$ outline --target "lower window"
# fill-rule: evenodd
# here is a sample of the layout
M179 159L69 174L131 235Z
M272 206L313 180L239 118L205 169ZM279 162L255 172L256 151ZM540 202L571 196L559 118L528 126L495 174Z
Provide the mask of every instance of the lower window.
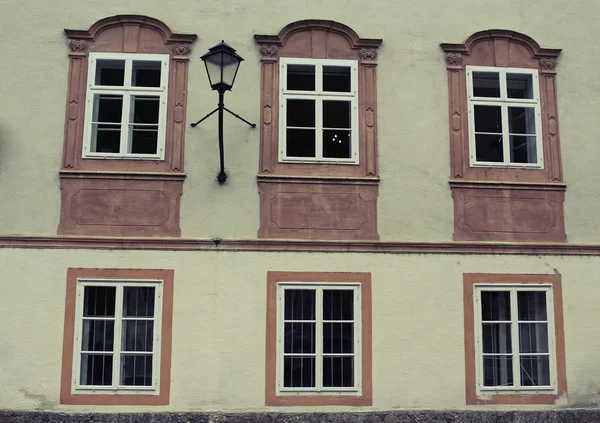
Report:
M269 272L267 339L267 405L325 405L330 404L367 405L371 403L371 361L370 321L371 311L370 274L355 273Z
M170 357L173 271L163 270L96 269L68 269L67 304L65 327L65 352L72 353L70 360L63 362L63 378L61 390L61 403L74 404L104 404L161 405L168 404L169 384Z
M465 319L467 363L467 370L474 369L474 374L467 374L467 403L545 403L557 399L559 391L564 390L564 337L562 331L562 306L560 284L555 275L465 275Z

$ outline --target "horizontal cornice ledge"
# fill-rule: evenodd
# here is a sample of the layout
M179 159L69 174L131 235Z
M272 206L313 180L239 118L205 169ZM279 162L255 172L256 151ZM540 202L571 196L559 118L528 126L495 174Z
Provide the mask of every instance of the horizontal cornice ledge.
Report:
M113 180L117 179L128 180L171 180L182 181L186 178L186 174L181 172L135 172L113 171L94 171L72 170L63 169L58 172L61 179L108 179Z
M524 182L502 181L473 181L454 179L449 181L450 187L455 188L493 189L532 190L557 191L565 191L567 186L565 183L555 182L557 183L547 182Z
M315 176L279 175L257 174L257 181L260 183L284 183L307 184L329 184L352 185L379 185L380 179L377 177L339 177L331 176L331 177Z
M536 243L465 241L416 242L410 241L332 241L265 239L212 239L149 237L142 238L66 236L54 235L0 235L0 248L67 249L130 250L197 251L300 252L363 253L404 254L465 254L484 255L497 254L520 255L557 255L580 256L600 256L600 244L546 243Z

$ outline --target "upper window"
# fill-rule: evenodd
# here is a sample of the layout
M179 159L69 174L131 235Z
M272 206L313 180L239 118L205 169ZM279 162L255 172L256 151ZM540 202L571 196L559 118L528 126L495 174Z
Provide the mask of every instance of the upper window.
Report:
M280 58L282 81L280 96L281 112L280 127L280 142L279 157L281 161L301 161L358 163L359 158L358 145L358 61L349 60L298 59Z
M166 125L168 72L169 56L162 54L134 54L90 53L89 59L83 157L92 158L137 158L164 159Z
M466 66L468 96L470 165L475 166L510 166L543 167L543 161L538 72L534 69L507 68Z

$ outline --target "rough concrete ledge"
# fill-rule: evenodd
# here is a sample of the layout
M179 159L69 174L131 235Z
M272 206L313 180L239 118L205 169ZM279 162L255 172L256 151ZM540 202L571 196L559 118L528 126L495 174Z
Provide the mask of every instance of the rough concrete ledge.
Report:
M347 413L343 412L335 413L205 413L198 412L180 413L159 412L155 413L68 413L13 411L0 411L0 423L169 423L222 423L226 422L239 423L298 423L302 422L315 423L340 423L344 422L357 423L441 423L460 422L507 423L511 422L526 423L587 423L600 422L600 409L584 410L517 411L403 411Z

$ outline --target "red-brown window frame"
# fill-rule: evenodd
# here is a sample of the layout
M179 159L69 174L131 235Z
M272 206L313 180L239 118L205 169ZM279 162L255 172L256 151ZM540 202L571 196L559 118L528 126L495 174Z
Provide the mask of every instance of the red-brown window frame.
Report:
M108 269L86 268L68 268L67 274L62 365L60 399L60 404L83 405L144 405L151 406L168 405L170 400L172 341L173 295L174 283L174 270L160 269ZM127 279L145 279L162 280L163 290L160 365L159 388L159 394L72 394L72 385L76 310L76 297L78 278L96 278L120 280Z
M266 368L265 391L265 405L272 406L322 406L331 405L354 406L372 406L372 310L371 273L319 272L292 272L270 271L267 274L267 304L266 327ZM276 387L277 349L277 287L279 282L297 282L348 283L357 282L361 284L362 352L362 392L362 396L338 395L324 395L312 396L300 395L278 396Z

